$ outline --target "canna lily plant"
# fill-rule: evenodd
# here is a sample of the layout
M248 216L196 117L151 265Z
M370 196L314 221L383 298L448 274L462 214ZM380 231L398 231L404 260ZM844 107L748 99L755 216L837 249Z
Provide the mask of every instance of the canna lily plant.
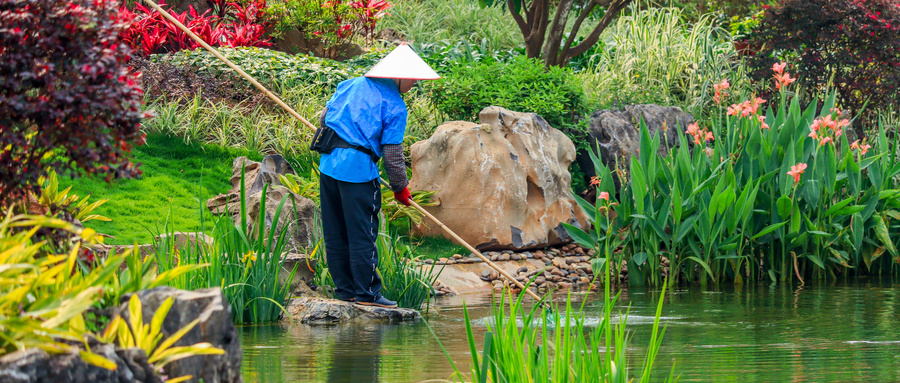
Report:
M617 191L611 182L603 182L614 172L626 174L625 169L609 169L594 158L601 192L618 202L616 218L602 231L616 233L622 238L621 251L629 266L629 281L633 284L660 284L665 276L660 261L664 255L670 260L670 284L681 278L703 284L755 280L787 282L865 274L896 274L900 267L896 238L900 237L900 148L897 141L889 141L881 128L870 143L856 140L851 144L844 133L850 122L835 105L835 93L827 94L820 109L814 101L801 108L801 99L789 95L787 89L794 80L785 71L785 63L773 68L781 96L776 105L755 97L732 105L708 127L692 125L679 132L677 147L665 156L657 154L661 138L651 134L642 122L639 155L629 163L630 182ZM580 206L591 216L591 205L579 199ZM715 88L722 100L727 96L721 83Z

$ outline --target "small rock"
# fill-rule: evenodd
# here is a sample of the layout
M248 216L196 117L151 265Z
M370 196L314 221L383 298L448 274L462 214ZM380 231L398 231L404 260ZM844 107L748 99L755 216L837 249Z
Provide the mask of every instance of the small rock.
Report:
M427 259L423 262L426 264L434 264L434 260L432 259Z
M586 284L590 284L591 282L591 280L589 278L585 277L581 277L580 280L581 283Z
M491 273L491 270L483 270L483 273L482 271L481 276L486 278L490 277Z
M511 254L510 257L511 260L517 261L522 259L522 256L520 254L514 253L515 254Z
M585 254L584 249L580 247L578 247L574 249L574 252L577 254Z
M520 273L527 272L528 270L528 268L524 266L517 269L517 271L515 272Z
M491 279L494 280L499 280L500 274L498 271L494 270L492 270L490 276Z
M455 254L451 257L453 258L459 260L457 259L462 259L463 257L463 256L459 254Z
M510 255L506 253L504 253L499 256L498 261L509 261L510 259Z
M490 256L490 260L493 261L498 261L500 256L500 254L498 253L492 253Z
M449 260L445 262L447 263L445 264L449 265L452 265L456 263L454 260Z
M558 285L561 289L570 289L573 287L572 283L566 282L559 282Z
M482 276L481 278L480 276L480 279L486 282L491 282L490 278Z
M515 253L511 250L504 250L503 249L502 254L512 254Z
M534 255L533 254L529 252L526 252L522 254L524 255L526 259L533 259L534 257Z
M498 285L494 285L493 290L496 292L502 292L503 288L503 285L501 284L496 284Z
M440 262L447 262L448 260L448 258L442 257L437 260Z
M557 268L555 268L550 271L551 275L558 276L560 277L565 276L565 273L561 270Z
M546 283L546 278L542 276L540 276L535 279L534 284L538 285L542 285Z

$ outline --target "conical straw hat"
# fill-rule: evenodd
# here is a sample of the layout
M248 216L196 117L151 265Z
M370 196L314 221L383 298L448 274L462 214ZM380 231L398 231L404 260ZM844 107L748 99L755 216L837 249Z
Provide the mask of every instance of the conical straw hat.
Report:
M406 43L402 43L374 66L365 74L365 77L380 78L403 79L428 80L440 79L440 76L411 49Z

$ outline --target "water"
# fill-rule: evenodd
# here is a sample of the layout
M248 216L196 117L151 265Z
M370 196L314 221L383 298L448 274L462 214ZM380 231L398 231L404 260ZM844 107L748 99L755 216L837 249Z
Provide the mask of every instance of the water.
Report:
M900 378L900 287L889 283L855 283L796 288L784 286L765 286L680 289L667 294L662 314L668 326L656 363L654 381L662 381L673 366L681 382L898 382ZM262 326L241 328L244 351L243 373L245 382L418 382L429 379L446 380L455 372L426 325L418 322L393 325L348 325L324 327L294 326ZM445 298L437 303L439 313L430 315L429 323L461 371L468 371L470 358L462 312L463 300L469 307L480 349L490 305L489 295ZM646 350L659 290L631 289L622 293L618 307L622 311L630 309L627 328L634 334L628 349L633 367L641 361ZM596 297L587 297L588 315L598 316L603 304Z

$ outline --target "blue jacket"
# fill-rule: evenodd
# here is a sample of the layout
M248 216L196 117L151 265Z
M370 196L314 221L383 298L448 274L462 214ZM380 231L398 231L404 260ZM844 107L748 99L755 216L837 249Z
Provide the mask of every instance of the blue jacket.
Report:
M359 77L340 82L335 93L326 105L328 109L325 120L326 124L351 145L363 146L375 152L380 158L383 154L382 145L393 144L402 144L407 121L407 109L396 84L392 79ZM379 177L378 167L365 153L352 149L337 148L331 153L321 155L319 170L324 174L341 181L356 183L368 182Z

